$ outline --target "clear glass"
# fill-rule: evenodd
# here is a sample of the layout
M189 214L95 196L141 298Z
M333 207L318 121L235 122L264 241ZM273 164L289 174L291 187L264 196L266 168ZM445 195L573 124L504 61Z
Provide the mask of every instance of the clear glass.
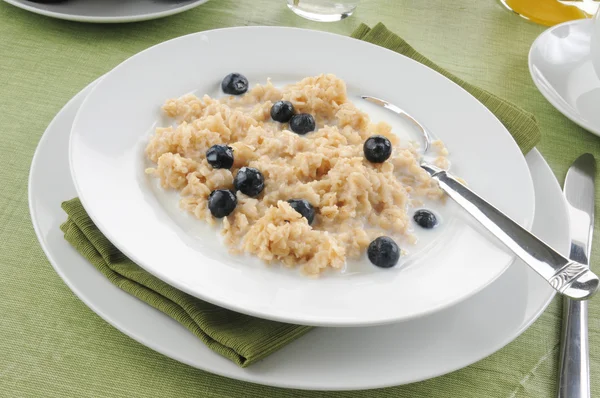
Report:
M359 0L286 0L289 8L298 15L311 20L322 22L332 22L341 20L351 15L357 7Z
M590 18L596 11L600 3L596 0L499 0L504 6L516 13L522 17L543 25L552 26L564 22L577 19Z

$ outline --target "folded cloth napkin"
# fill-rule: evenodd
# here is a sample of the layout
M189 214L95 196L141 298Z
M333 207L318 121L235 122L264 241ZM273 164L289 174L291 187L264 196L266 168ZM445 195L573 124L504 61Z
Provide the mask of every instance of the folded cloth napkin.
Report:
M63 203L62 207L69 217L61 227L66 240L83 256L115 285L173 318L187 328L205 343L209 348L233 361L241 367L245 367L265 357L308 332L310 327L287 324L255 318L218 307L182 292L161 281L138 266L119 251L102 234L88 216L79 199L76 198ZM371 29L363 24L353 33L352 37L377 44L416 60L444 75L460 85L487 106L509 130L524 154L530 151L540 139L540 131L533 116L512 104L505 101L488 92L461 80L433 63L415 50L402 39L390 31L381 23Z
M66 240L82 255L114 284L120 288L168 315L183 325L203 341L209 348L233 361L240 366L245 367L265 357L309 331L310 327L293 325L256 318L224 309L191 296L172 287L144 270L120 252L98 229L89 217L78 198L63 203L62 207L69 217L61 227Z
M369 42L387 48L421 63L443 75L460 86L480 101L501 121L516 141L523 153L528 153L540 141L541 133L534 116L513 104L498 97L455 76L434 63L411 47L407 42L386 28L384 24L380 23L371 29L366 24L361 24L353 33L351 37Z

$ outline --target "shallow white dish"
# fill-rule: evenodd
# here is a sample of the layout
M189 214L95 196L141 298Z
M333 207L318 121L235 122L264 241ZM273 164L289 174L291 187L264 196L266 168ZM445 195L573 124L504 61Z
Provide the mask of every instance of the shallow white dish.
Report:
M31 12L55 18L82 22L105 23L117 23L132 22L156 19L183 12L204 3L209 0L67 0L56 3L41 3L25 0L3 0L8 3Z
M64 241L59 225L67 218L60 208L60 203L77 195L70 176L68 161L68 133L77 109L89 91L88 87L71 100L53 120L40 142L32 163L29 184L29 202L34 227L43 249L57 272L81 300L108 322L137 341L176 360L213 373L250 382L292 388L331 390L365 389L404 384L437 376L464 367L493 353L514 339L540 315L554 295L553 290L530 269L518 261L487 288L455 306L425 317L392 325L363 328L319 328L248 369L242 369L211 351L185 328L170 318L114 286ZM566 209L560 188L550 169L536 149L526 156L538 198L533 231L563 253L567 253L570 239Z
M220 80L230 71L242 72L254 84L272 77L275 83L301 79L324 71L334 73L346 81L352 98L365 93L382 97L406 109L425 124L446 143L451 153L452 170L479 193L526 227L530 227L534 209L534 192L528 168L515 142L503 126L485 107L457 85L423 65L380 47L339 35L293 28L244 27L203 32L182 37L157 45L134 56L111 71L94 87L81 106L74 121L70 141L70 165L77 192L89 214L99 228L118 248L151 273L179 289L220 306L259 317L293 323L326 326L359 326L389 323L424 315L442 309L468 297L484 287L506 270L514 258L494 240L483 234L468 215L460 211L449 213L432 246L427 247L427 255L406 258L403 266L384 270L370 265L366 259L352 273L328 275L313 281L298 272L276 266L268 267L256 259L230 255L215 230L200 222L184 222L176 202L165 201L154 180L145 174L144 148L157 123L162 123L160 107L166 99L195 90L200 93L218 94ZM386 120L403 132L397 116L365 102L359 104L377 120ZM283 56L271 48L284 48L289 43L295 43L293 53ZM269 46L252 45L269 42Z
M591 37L595 22L587 19L568 22L553 27L543 32L533 43L529 55L529 68L533 81L542 94L557 110L577 124L600 137L600 114L597 109L600 102L600 80L592 62L590 47Z

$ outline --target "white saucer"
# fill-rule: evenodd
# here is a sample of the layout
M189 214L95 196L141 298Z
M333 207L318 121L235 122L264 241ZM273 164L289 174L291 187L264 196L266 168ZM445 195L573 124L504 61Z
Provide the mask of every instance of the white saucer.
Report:
M594 20L577 20L555 26L543 32L533 43L529 55L529 67L534 83L547 100L558 110L575 123L595 134L600 136L600 113L598 109L600 102L600 80L594 69L590 54L590 42Z
M211 351L185 328L170 318L114 286L64 241L59 225L67 218L60 208L61 202L77 195L70 176L68 161L68 144L70 128L79 106L91 88L93 83L77 95L62 109L49 126L40 142L32 163L29 185L29 203L35 231L47 256L57 272L80 299L110 324L141 343L167 356L200 369L232 378L262 384L291 388L327 390L346 390L376 388L410 383L444 374L466 366L495 352L513 340L536 320L553 298L553 290L529 268L518 261L487 288L457 305L429 316L392 325L364 328L318 328L271 356L247 369L243 369ZM548 165L537 151L533 150L527 157L536 192L536 212L533 231L563 253L567 253L569 245L568 221L562 192ZM113 355L121 355L116 347Z
M25 0L3 0L8 3L31 12L55 18L83 22L106 23L119 23L141 21L161 18L183 12L204 3L209 0L66 0L55 3L41 3Z

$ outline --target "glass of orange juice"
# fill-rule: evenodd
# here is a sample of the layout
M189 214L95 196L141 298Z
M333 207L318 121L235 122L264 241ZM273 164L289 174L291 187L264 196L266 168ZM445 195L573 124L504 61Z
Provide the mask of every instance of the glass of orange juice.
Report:
M499 0L502 4L519 15L534 22L549 26L576 19L589 18L595 14L600 4L597 0Z

